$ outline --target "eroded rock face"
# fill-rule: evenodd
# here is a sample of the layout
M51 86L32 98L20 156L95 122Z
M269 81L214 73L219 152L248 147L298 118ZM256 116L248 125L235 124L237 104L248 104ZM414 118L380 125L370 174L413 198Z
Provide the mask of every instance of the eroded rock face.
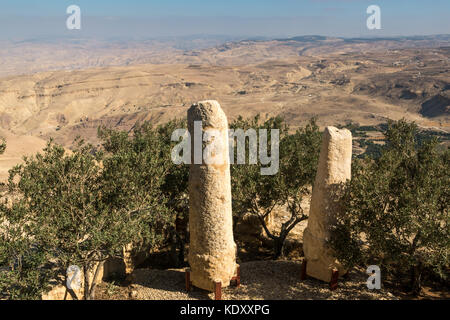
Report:
M212 101L203 101L193 105L188 111L188 127L191 137L191 161L189 179L189 219L190 241L188 258L191 269L191 280L194 286L210 291L214 291L214 282L219 281L223 287L228 286L236 270L236 246L233 238L230 169L228 153L228 124L227 119L218 102ZM203 135L205 149L210 148L210 155L219 161L205 161L205 157L195 159L195 146L202 142L197 139L194 130L196 121L202 121Z
M347 271L337 260L326 245L326 241L330 235L330 228L337 211L339 209L334 192L338 188L339 184L351 178L352 138L351 132L346 129L340 130L334 127L327 127L324 132L318 167L313 190L307 228L305 229L303 237L303 248L307 265L306 271L307 275L323 281L329 282L331 279L332 270L337 268L340 276L344 275Z

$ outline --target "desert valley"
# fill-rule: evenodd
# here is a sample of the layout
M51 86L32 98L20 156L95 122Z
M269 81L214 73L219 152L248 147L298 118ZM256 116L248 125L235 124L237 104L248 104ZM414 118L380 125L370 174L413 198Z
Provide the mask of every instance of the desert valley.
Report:
M450 146L450 35L380 38L347 38L316 36L302 36L282 39L272 38L249 39L199 36L140 41L79 39L71 38L14 41L4 40L0 41L0 137L6 139L6 150L0 157L0 181L4 188L9 170L23 161L24 156L37 154L52 139L70 154L74 147L74 139L79 136L99 150L102 142L97 129L102 126L130 133L146 120L155 126L175 119L185 119L188 110L194 102L205 100L218 100L230 123L239 117L250 118L259 114L263 121L280 115L289 126L291 132L304 127L314 117L321 131L328 126L350 129L353 136L349 135L350 158L371 153L384 142L383 130L389 120L405 120L416 123L422 134L439 137L442 150ZM310 279L295 286L303 254L302 236L307 224L306 219L295 226L286 241L288 254L285 260L271 260L266 249L273 244L262 233L257 218L245 216L233 227L241 261L243 284L239 291L224 289L224 299L399 299L405 296L386 291L370 292L365 289L366 273L361 269L353 270L338 292L330 292L326 284ZM213 297L212 293L199 292L185 293L183 289L185 259L175 264L166 261L172 252L167 247L152 253L154 262L141 264L123 284L100 283L99 299L204 299ZM276 205L267 227L276 235L289 216L287 207ZM309 186L302 188L306 195L298 206L308 214L311 200ZM449 298L447 290L435 290L427 290L428 298ZM59 287L46 298L61 298L63 287Z
M351 39L308 36L285 39L261 40L244 40L222 43L218 40L196 38L184 40L184 46L178 41L150 41L142 43L99 43L89 40L80 40L4 42L0 51L0 134L9 142L6 152L0 159L0 177L4 180L9 169L25 155L40 150L51 137L69 149L75 137L80 136L96 145L97 141L97 127L103 125L126 130L145 120L158 124L174 118L184 118L188 108L193 102L208 99L218 100L229 118L233 119L240 115L248 117L260 114L264 117L281 115L294 130L315 115L320 126L355 123L361 126L372 126L384 123L389 119L405 119L416 122L421 128L442 134L447 141L450 128L450 36L440 36L378 39Z

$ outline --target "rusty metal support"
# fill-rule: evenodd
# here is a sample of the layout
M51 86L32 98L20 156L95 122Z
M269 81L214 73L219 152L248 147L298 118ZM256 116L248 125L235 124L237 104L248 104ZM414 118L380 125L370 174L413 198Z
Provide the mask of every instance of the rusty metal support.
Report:
M192 290L193 286L190 277L191 270L188 267L185 271L185 283L186 291L188 292ZM215 300L221 300L222 298L222 283L218 281L214 282L214 286ZM236 275L230 280L235 283L234 284L235 287L239 287L241 282L240 271L240 267L241 266L237 265L236 271Z
M215 300L221 300L222 298L222 287L221 282L215 282L214 285L215 296Z
M237 287L241 286L240 285L240 267L241 266L237 265L236 272L236 276L232 277L231 280L232 281L234 281L234 285Z
M331 291L333 291L337 289L338 287L338 282L339 274L338 270L334 269L330 272L332 272L331 280L329 286Z
M306 271L307 263L306 259L304 259L302 263L301 269L300 280L302 280L302 281L306 279L307 275Z

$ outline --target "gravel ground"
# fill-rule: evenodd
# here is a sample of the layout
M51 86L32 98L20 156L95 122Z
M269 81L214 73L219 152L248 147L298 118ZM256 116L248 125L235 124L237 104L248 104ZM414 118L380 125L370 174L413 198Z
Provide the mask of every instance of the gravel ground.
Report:
M348 279L340 279L339 288L333 292L328 289L328 284L317 280L308 278L304 281L300 281L301 261L256 261L241 263L241 285L238 289L232 286L223 289L222 300L293 300L316 299L347 299L351 300L358 299L370 300L375 299L383 300L392 299L397 299L394 295L382 289L373 291L367 289L366 285L367 275L363 272L355 270L350 272ZM183 269L156 270L152 269L138 269L133 274L133 283L130 289L130 295L133 299L156 300L197 300L214 299L214 294L197 288L188 293L185 290L185 277Z

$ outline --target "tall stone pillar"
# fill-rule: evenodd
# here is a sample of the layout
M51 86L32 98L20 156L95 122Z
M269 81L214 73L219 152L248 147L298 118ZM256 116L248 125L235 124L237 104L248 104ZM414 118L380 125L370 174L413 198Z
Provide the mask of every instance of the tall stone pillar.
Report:
M191 269L190 278L194 286L214 292L214 282L221 282L222 287L228 286L236 271L236 247L233 236L232 219L231 188L230 168L228 152L228 124L226 116L217 101L212 100L200 102L191 106L188 112L188 128L191 138L191 160L189 178L189 223L190 239L188 259Z
M303 249L307 263L306 274L317 279L327 282L331 281L332 269L338 270L340 276L344 275L347 271L332 254L331 250L326 245L326 240L329 239L331 224L336 215L336 211L339 210L333 191L337 188L339 184L351 178L352 138L351 132L346 129L340 130L334 127L326 127L323 137L318 167L312 194L310 210L307 227L304 232L303 239Z

